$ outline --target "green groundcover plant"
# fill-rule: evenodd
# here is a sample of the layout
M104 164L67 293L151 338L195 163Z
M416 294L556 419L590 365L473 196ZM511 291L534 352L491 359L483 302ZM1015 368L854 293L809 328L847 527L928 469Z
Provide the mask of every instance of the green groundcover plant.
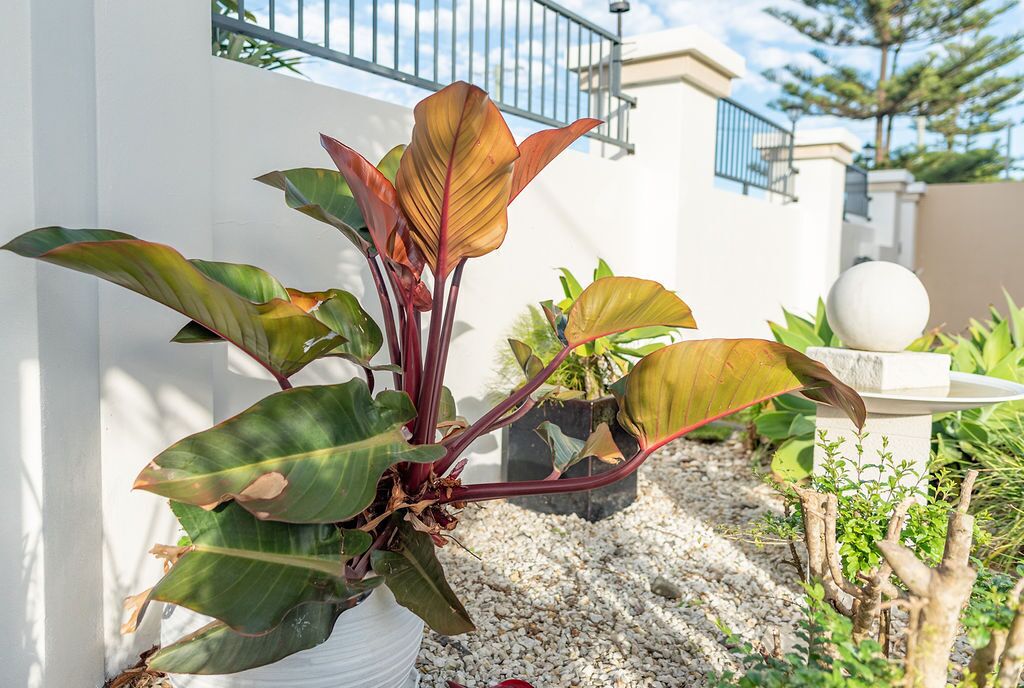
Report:
M611 470L589 477L463 485L459 477L473 441L510 421L574 351L620 333L651 327L696 327L690 308L657 282L630 277L603 276L576 295L567 313L554 304L542 309L562 348L521 386L472 423L460 418L444 379L463 275L472 259L498 249L507 231L507 207L554 157L599 122L589 119L532 135L518 145L485 91L458 81L416 105L410 144L393 149L377 166L329 135L320 140L338 170L305 168L271 172L257 180L283 191L287 205L338 230L366 258L382 328L354 295L336 287L308 293L289 288L257 266L185 258L172 248L113 230L46 227L15 237L3 249L111 281L179 312L186 321L172 341L193 344L228 341L265 368L281 388L237 415L173 444L143 467L134 487L166 498L188 537L180 547L157 547L170 567L153 588L137 597L139 616L152 601L180 605L214 618L208 625L151 655L149 668L174 673L228 673L269 663L325 641L340 616L381 584L435 630L449 636L475 628L436 557L466 505L492 499L593 489L626 477L666 443L710 421L777 395L798 392L841 408L860 425L866 415L861 398L822 366L783 344L759 340L695 340L672 344L641 358L612 388L619 401L618 422L635 436L640 449ZM358 365L359 376L332 384L293 387L291 376L323 357L342 357ZM595 435L571 444L581 452L604 450L611 438L605 425ZM491 276L491 288L515 289L515 275ZM388 376L391 389L378 389L381 376Z

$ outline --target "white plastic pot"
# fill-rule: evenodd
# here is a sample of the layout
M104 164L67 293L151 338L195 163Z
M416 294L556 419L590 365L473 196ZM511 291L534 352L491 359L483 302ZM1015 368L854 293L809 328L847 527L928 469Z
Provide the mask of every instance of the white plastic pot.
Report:
M170 675L173 688L413 688L419 684L415 663L421 643L423 622L411 612L398 604L389 590L382 585L359 605L341 614L329 639L316 647L289 656L275 663L233 674L219 675ZM182 607L168 606L161 624L161 644L167 645L209 623L210 618Z

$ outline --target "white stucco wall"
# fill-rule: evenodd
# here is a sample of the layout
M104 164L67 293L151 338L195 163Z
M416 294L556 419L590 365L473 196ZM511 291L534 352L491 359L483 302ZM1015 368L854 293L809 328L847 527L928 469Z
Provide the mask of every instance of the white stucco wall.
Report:
M285 207L281 193L251 180L270 169L331 165L317 137L328 132L373 159L407 138L413 120L410 109L209 57L209 10L205 4L115 0L88 2L15 0L6 6L0 37L15 62L0 74L0 127L14 135L0 138L0 183L7 192L0 208L0 242L42 224L111 227L175 246L187 256L258 264L299 289L341 287L360 295L369 292L362 261L336 231ZM179 346L167 342L183 321L177 314L108 284L0 252L0 298L6 325L0 344L0 462L7 478L0 482L1 543L8 555L0 565L0 684L36 688L99 685L154 641L157 614L134 636L120 637L121 598L150 586L160 575L160 564L146 553L153 542L173 542L177 529L161 499L129 490L135 475L151 457L179 438L212 425L277 389L225 345ZM505 246L467 266L447 378L463 413L473 419L483 411L496 353L523 306L560 294L555 268L565 265L584 277L602 256L620 273L657 278L692 304L704 336L763 336L779 305L812 307L833 258L817 254L833 239L807 242L808 231L828 234L832 200L784 205L726 192L713 186L714 96L679 80L638 87L632 130L638 153L615 160L573 149L558 159L513 203ZM497 476L497 440L489 436L476 442L469 481ZM341 362L317 362L295 378L297 384L334 381L348 373ZM832 176L820 190L805 184L806 198L831 192ZM174 51L152 37L175 35Z

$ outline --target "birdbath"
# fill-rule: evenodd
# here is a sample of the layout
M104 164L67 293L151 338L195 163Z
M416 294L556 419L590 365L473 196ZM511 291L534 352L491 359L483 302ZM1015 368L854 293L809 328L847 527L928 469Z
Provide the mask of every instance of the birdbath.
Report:
M842 273L827 295L826 312L831 328L847 348L809 347L806 355L825 364L838 378L860 392L868 412L864 429L863 463L876 465L884 437L896 463L907 461L915 476L904 476L904 482L915 483L926 475L931 453L932 415L1024 399L1024 385L992 377L951 371L949 354L904 351L907 346L925 330L931 308L926 290L914 273L895 263L874 261L859 264ZM825 431L830 442L842 441L840 456L855 460L856 428L844 413L829 406L818 405L815 431ZM878 468L866 468L861 474L862 481L883 478ZM827 456L817 444L814 450L814 465L817 472Z

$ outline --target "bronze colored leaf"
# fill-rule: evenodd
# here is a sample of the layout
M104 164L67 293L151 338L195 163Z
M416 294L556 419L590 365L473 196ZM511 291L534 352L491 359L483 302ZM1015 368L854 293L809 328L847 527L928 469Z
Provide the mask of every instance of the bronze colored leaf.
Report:
M411 141L401 160L396 183L399 202L409 222L412 238L422 251L435 275L444 278L465 258L485 255L502 244L507 228L507 211L513 164L519 155L514 139L499 111L482 89L464 82L456 82L420 102L414 110L415 122Z
M590 118L582 118L565 127L539 131L526 138L519 146L520 157L514 165L509 202L518 196L521 191L556 157L580 137L601 123L601 120Z

